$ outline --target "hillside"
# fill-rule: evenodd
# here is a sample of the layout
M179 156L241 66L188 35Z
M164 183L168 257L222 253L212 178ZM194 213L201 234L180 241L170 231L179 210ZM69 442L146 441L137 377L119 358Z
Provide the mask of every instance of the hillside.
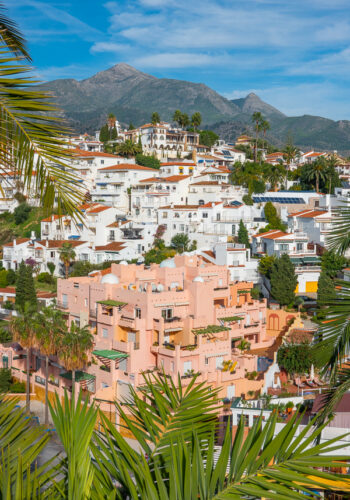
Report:
M157 111L163 120L171 120L174 110L180 109L190 115L199 110L203 117L202 127L213 128L222 138L232 141L243 131L251 131L251 116L254 111L260 111L271 122L271 130L268 134L268 138L277 145L284 143L290 133L296 145L304 149L312 147L319 149L337 150L344 153L350 154L350 122L346 120L335 121L316 116L305 115L298 117L288 117L277 109L262 100L252 92L242 99L228 100L204 84L172 79L158 78L140 71L124 63L120 63L85 80L64 79L56 80L40 85L40 88L52 92L56 101L63 110L64 115L74 130L81 132L85 131L92 132L101 127L109 112L113 112L124 126L131 122L136 126L149 121L152 111Z

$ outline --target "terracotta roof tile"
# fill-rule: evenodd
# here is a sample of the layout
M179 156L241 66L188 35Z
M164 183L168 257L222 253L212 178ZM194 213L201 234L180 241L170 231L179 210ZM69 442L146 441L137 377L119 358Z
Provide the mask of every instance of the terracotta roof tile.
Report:
M72 247L76 247L86 243L85 241L65 240L41 240L36 242L38 244L44 247L46 247L46 243L48 243L48 248L61 248L64 243L70 243Z
M95 250L100 251L102 250L107 251L119 251L125 248L125 244L122 242L112 242L106 245L98 246L97 247L96 245Z
M30 241L30 238L16 238L16 245L17 245ZM13 240L12 242L7 243L2 246L6 247L13 247L13 242L14 244Z
M122 164L112 166L104 167L97 170L102 171L106 171L106 170L110 171L127 170L140 170L155 171L155 169L148 167L146 167L141 165L133 164L122 163Z

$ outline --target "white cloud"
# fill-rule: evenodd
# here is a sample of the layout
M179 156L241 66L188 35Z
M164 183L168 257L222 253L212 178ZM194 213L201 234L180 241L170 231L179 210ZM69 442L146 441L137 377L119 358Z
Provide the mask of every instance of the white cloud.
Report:
M112 42L97 42L91 47L90 52L94 54L95 53L101 53L107 52L118 53L122 51L125 51L128 47L130 47L125 44L120 44Z
M229 62L229 59L224 56L218 56L194 53L160 53L141 57L130 61L130 63L140 68L175 68L198 67L212 65L217 66Z

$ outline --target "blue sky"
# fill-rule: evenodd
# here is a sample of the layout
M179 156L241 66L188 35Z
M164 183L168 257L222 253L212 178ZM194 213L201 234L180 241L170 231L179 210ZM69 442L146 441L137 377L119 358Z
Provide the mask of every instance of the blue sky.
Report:
M60 78L84 79L119 62L126 62L141 70L159 77L173 78L205 83L228 98L241 97L252 91L288 115L315 114L335 119L350 119L350 4L349 0L160 0L103 1L95 0L4 0L10 15L17 22L27 38L37 73L45 80Z

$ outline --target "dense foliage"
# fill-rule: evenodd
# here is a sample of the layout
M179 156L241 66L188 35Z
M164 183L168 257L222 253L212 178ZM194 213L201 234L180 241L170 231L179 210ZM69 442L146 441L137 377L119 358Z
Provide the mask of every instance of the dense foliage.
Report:
M241 218L239 225L238 236L238 243L243 244L244 244L246 248L249 248L250 247L249 236L248 231L243 222Z
M347 265L347 259L342 255L337 254L335 251L330 250L324 252L321 257L321 265L322 271L326 272L329 276L334 277Z
M171 247L175 249L178 253L184 253L182 252L192 251L196 249L196 243L194 242L191 243L189 238L187 234L181 233L177 233L179 234L174 235L171 240Z
M269 279L270 279L273 266L275 262L276 258L274 255L265 255L261 257L259 261L258 268L259 273L265 276Z
M282 305L287 305L293 303L295 298L295 292L298 282L294 266L287 254L283 254L281 257L277 258L273 264L270 276L271 290L271 294L278 303Z
M136 164L151 168L158 169L159 169L161 164L159 159L158 159L154 156L150 156L139 153L140 154L136 154L135 159Z
M201 130L200 133L199 140L200 144L204 145L210 148L213 147L219 138L217 134L210 130Z
M317 357L315 356L311 346L308 342L297 343L289 342L285 342L280 347L277 353L277 362L279 367L284 369L290 376L306 374L305 373L310 373L311 365L318 366Z
M14 213L14 219L16 224L18 225L24 222L28 219L31 208L27 203L22 203L15 208Z
M264 211L265 217L268 223L265 227L260 229L259 232L261 233L269 231L275 229L277 229L281 231L286 231L286 225L282 223L281 218L278 216L277 211L275 207L272 202L267 202L264 207Z

